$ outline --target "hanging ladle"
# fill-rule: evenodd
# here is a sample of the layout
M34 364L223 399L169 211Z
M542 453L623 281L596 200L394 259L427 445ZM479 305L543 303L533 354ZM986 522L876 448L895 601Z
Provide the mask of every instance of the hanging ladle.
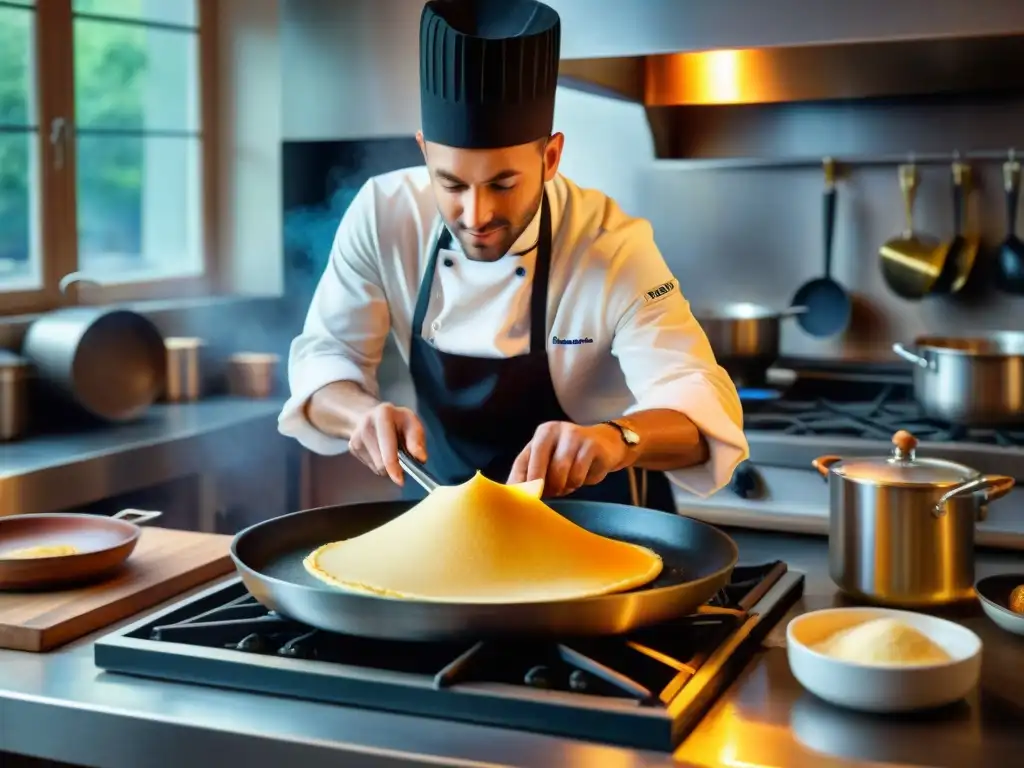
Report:
M1003 173L1007 210L1007 235L1000 247L997 258L995 274L995 286L1005 292L1015 294L1024 294L1024 243L1016 234L1016 220L1020 185L1021 167L1011 150L1009 159L1003 165Z
M824 158L823 163L825 186L823 200L824 274L803 284L797 291L791 301L791 313L796 314L797 321L804 331L810 335L821 338L834 336L844 331L850 322L852 302L848 293L832 276L832 262L836 199L836 165L832 158Z
M919 300L932 291L942 273L948 253L947 247L936 238L914 232L913 211L918 183L917 167L913 162L898 167L899 182L903 199L906 225L902 234L885 242L879 250L882 275L892 291L903 299Z

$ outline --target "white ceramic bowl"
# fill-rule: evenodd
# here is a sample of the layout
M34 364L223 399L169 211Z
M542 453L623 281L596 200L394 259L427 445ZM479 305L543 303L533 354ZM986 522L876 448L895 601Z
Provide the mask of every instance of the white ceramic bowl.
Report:
M984 578L978 581L975 587L982 609L989 618L1001 628L1013 634L1024 636L1024 614L1015 613L1009 609L1008 604L1010 593L1015 587L1024 583L1024 574L1007 574Z
M920 613L877 608L835 608L806 613L791 621L787 628L787 651L789 663L794 676L808 691L835 705L870 712L903 712L938 707L962 699L976 687L980 676L982 642L976 634L953 622ZM856 663L834 659L810 648L840 630L877 618L893 618L913 627L944 649L953 658L949 663L910 665L879 665Z

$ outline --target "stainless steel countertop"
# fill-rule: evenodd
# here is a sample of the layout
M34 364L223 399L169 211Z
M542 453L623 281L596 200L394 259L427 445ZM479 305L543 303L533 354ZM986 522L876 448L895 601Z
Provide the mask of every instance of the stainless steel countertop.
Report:
M1001 631L979 614L964 619L985 642L982 686L966 703L939 717L871 718L832 708L804 693L789 672L784 649L775 646L784 633L784 621L772 634L766 648L715 705L674 756L486 727L108 674L93 666L93 636L47 655L0 651L0 750L104 768L204 767L230 762L252 766L276 765L337 766L344 757L361 766L430 765L484 766L491 765L633 768L678 765L789 768L874 765L969 766L1010 764L1024 746L1024 641ZM734 530L744 563L780 558L807 573L805 597L792 614L840 602L826 574L826 544L821 539ZM979 553L978 575L1024 569L1018 554Z
M209 441L209 436L220 432L227 440L227 445L239 445L239 435L230 432L245 429L254 423L275 423L282 404L280 399L261 400L227 397L213 397L193 403L155 405L139 421L73 433L31 436L24 440L0 445L0 516L47 512L70 508L199 472L210 465L210 452L223 449L221 441Z

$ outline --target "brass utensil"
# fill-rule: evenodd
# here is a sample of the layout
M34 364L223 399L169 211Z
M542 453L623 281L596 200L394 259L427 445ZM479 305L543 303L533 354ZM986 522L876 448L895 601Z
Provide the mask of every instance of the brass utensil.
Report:
M948 253L947 247L939 240L928 235L915 233L913 223L913 212L918 184L918 175L915 163L899 165L898 171L900 188L903 198L906 222L904 232L899 236L890 239L883 244L879 250L882 274L890 289L900 297L911 300L919 300L931 292L942 273Z
M980 244L979 238L972 234L964 234L965 224L965 202L970 193L970 181L971 169L969 165L958 160L952 163L954 235L946 244L947 252L943 270L933 290L934 293L955 294L961 291L967 282L976 260Z

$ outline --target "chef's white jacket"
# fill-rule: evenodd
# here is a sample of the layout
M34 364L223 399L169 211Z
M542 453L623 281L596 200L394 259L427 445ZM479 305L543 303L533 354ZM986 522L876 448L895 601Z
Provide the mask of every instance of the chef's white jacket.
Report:
M674 482L703 497L727 484L737 464L748 456L738 393L728 374L717 364L707 340L656 245L649 222L626 215L610 197L557 176L546 185L551 209L552 246L547 315L547 354L554 387L563 409L577 424L592 424L647 409L672 409L687 415L706 437L711 451L709 463L669 473ZM314 294L303 331L291 345L288 370L291 394L279 418L279 430L318 454L343 453L348 442L319 433L304 417L304 405L312 394L330 382L350 380L379 397L378 368L389 333L407 365L417 293L441 225L426 167L415 167L373 177L360 189L338 227L329 261ZM453 249L440 252L422 332L424 338L445 352L486 357L514 356L528 352L531 282L540 213L505 257L491 263L466 259L453 237Z

